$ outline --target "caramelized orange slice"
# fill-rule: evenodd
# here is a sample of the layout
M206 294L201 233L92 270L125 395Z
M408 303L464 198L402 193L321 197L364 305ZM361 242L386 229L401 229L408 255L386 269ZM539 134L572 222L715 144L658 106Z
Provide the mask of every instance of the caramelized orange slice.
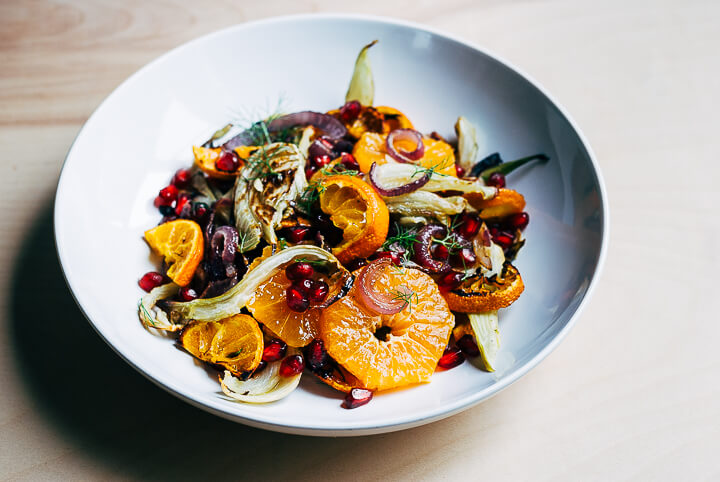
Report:
M145 232L145 239L152 249L163 256L168 265L167 276L180 286L185 286L189 284L203 256L204 243L202 230L198 224L191 220L179 219L165 223Z

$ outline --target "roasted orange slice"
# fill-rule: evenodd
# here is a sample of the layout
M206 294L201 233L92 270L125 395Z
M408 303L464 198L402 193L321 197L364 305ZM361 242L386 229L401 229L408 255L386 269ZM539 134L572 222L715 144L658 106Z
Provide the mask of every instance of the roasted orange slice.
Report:
M451 146L443 141L427 138L423 138L423 143L425 147L424 156L414 163L425 168L432 169L438 173L450 176L457 177L454 152ZM360 167L360 170L364 173L368 173L373 163L380 165L384 164L388 161L386 157L387 154L386 145L387 134L381 134L368 132L363 134L355 145L353 150L353 154ZM412 150L413 145L409 150Z
M331 252L344 264L356 258L369 256L382 246L386 239L389 226L389 212L385 203L373 187L357 176L345 175L335 175L321 179L320 193L319 198L321 210L328 215L335 226L343 231L343 241Z
M490 199L483 199L481 193L467 193L464 196L474 208L478 210L481 218L487 219L501 218L524 211L525 205L525 200L523 196L515 190L504 188L500 188L496 196Z
M362 387L373 390L384 390L429 381L448 342L454 323L454 317L432 278L419 270L387 267L377 278L375 289L379 291L410 293L415 293L402 311L391 315L378 315L369 310L362 302L357 282L350 293L323 311L320 318L320 334L328 354L362 383Z
M462 313L479 313L497 310L508 306L518 299L524 289L524 284L519 272L512 264L507 263L502 273L502 277L497 277L491 281L483 277L472 277L466 280L456 288L442 292L451 310Z
M216 169L216 162L222 150L221 148L209 148L193 146L193 150L195 165L210 177L216 179L227 180L234 179L238 174L240 169L234 172L227 172ZM251 154L257 150L258 146L241 146L234 149L241 162L247 161Z
M150 247L159 254L163 256L165 261L169 266L166 275L181 287L189 284L203 256L204 243L202 230L198 224L190 220L180 219L165 223L145 232L145 238Z
M316 337L318 332L317 328L320 310L312 307L302 313L291 310L288 306L285 294L287 288L291 285L291 281L286 277L284 270L280 270L259 286L246 305L255 318L280 339L292 347L301 347L306 345Z
M414 129L413 125L409 119L400 111L392 107L386 106L378 106L374 108L383 115L383 133L387 134L393 130L401 128L405 128Z
M254 370L259 364L262 358L264 345L262 332L257 322L248 315L239 314L214 322L192 322L185 326L179 336L179 342L190 354L203 361L214 364L220 365L237 375Z

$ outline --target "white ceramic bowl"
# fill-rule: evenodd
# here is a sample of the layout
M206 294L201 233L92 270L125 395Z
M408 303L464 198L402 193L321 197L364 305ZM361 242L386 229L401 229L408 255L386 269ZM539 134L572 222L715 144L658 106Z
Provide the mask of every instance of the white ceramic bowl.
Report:
M192 41L151 62L119 86L90 117L70 150L59 181L55 209L55 235L60 260L73 295L96 330L132 366L159 385L196 406L232 420L267 429L313 435L354 435L386 432L424 424L461 411L500 391L534 367L558 344L576 320L596 281L607 243L607 205L603 184L587 143L562 109L533 80L480 48L425 27L387 19L348 16L316 15L277 18L240 25ZM527 243L515 263L525 279L526 292L511 308L501 311L502 369L492 375L466 363L453 370L435 374L432 383L378 395L369 405L355 410L342 410L338 393L306 376L296 392L280 402L259 406L231 402L222 397L217 381L170 341L147 333L137 319L138 277L154 268L141 234L160 220L151 200L177 169L191 164L191 145L201 143L219 126L240 115L248 118L271 111L281 97L286 112L308 109L324 111L342 104L358 49L375 38L380 41L371 54L376 87L376 103L394 106L406 113L419 130L451 136L457 115L465 115L481 129L487 146L483 154L498 151L508 160L539 152L549 154L551 161L511 175L508 182L526 196L531 222L526 232Z

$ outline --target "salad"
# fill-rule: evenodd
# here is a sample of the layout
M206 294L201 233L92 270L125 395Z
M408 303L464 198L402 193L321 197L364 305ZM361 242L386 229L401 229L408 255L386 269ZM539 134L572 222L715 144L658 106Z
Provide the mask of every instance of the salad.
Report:
M506 186L506 175L528 162L548 160L542 153L505 163L497 152L485 157L474 126L462 116L455 123L456 140L448 141L435 132L423 135L399 109L374 105L374 83L368 54L375 42L364 47L358 55L344 105L326 113L311 111L272 115L244 127L228 123L202 145L193 147L194 166L176 171L169 185L160 190L154 202L164 218L143 236L151 250L162 257L162 267L141 277L138 285L147 292L137 306L140 320L151 333L174 338L182 349L219 373L220 386L227 397L244 403L268 403L284 398L296 388L302 375L313 376L344 394L343 408L356 408L369 402L375 392L429 381L435 371L453 369L469 357L487 371L494 370L500 342L497 312L516 301L524 289L521 275L512 263L525 241L522 234L529 221L523 196Z

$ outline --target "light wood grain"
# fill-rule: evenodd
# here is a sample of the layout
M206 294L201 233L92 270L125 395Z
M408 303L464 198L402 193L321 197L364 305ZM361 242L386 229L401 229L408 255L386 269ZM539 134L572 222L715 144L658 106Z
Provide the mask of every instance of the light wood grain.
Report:
M537 0L533 1L373 1L340 3L327 0L181 2L37 1L0 2L0 166L2 170L0 233L0 475L9 479L223 479L340 478L354 480L718 480L720 473L717 451L720 447L720 306L717 277L720 267L720 172L717 110L720 105L719 2ZM611 209L611 243L604 275L580 322L558 349L529 375L489 401L452 418L409 431L354 439L315 439L264 432L221 420L179 401L145 380L111 351L85 322L66 288L54 252L51 217L54 188L64 155L87 116L118 83L154 57L192 38L232 24L273 15L333 10L389 15L426 23L479 43L516 64L545 85L581 124L596 152L607 183Z

